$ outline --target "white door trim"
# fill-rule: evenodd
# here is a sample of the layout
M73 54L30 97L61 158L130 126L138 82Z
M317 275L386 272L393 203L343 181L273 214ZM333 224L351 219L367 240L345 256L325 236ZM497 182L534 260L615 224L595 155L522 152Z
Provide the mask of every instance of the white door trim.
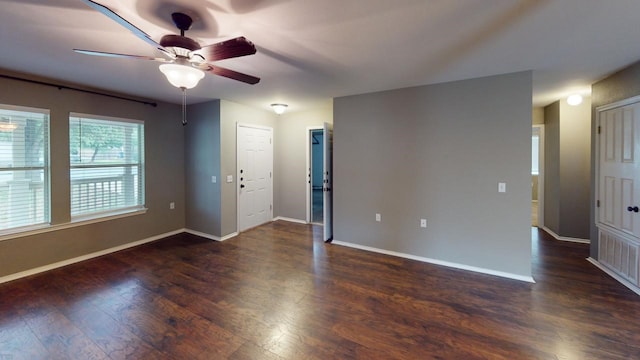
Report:
M599 117L601 112L623 106L629 105L640 102L640 95L638 96L637 96L622 100L612 103L603 105L596 107L596 112L598 123L596 124L599 124Z
M333 162L333 124L331 123L325 122L323 126L323 176L324 180L323 205L323 238L325 242L331 242L333 239Z
M274 156L273 152L275 141L274 131L272 127L236 122L236 168L235 172L236 194L236 227L238 233L241 232L240 222L241 206L240 196L239 167L239 157L238 150L240 145L238 128L243 127L270 131L271 145L271 174L269 188L270 193L269 196L270 207L269 212L269 218L273 220L273 186Z

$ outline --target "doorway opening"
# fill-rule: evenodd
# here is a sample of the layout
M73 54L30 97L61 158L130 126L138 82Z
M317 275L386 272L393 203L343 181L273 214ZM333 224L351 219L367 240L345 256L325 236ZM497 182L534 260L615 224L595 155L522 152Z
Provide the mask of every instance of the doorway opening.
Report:
M323 212L324 208L323 199L323 165L324 159L323 155L324 133L323 129L314 129L310 131L310 173L311 195L310 199L311 209L311 222L321 224L323 223Z
M531 173L531 227L543 227L543 215L544 205L543 206L544 191L544 125L534 125L532 128L532 141L531 146L532 150Z
M333 203L332 190L333 179L332 170L332 152L333 124L324 122L323 126L308 127L306 134L307 144L306 148L307 168L308 173L307 180L307 215L306 219L307 223L313 223L323 225L323 238L325 242L330 242L333 238L333 228L332 223L333 213L332 201Z

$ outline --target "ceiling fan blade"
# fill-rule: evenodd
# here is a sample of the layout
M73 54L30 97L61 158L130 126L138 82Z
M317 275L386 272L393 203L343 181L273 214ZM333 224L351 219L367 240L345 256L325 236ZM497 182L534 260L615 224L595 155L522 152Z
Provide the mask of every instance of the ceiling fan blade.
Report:
M160 51L172 57L173 57L173 54L167 50L154 40L150 38L150 36L140 29L123 18L107 7L94 1L90 0L81 0L86 4L91 7L115 21L122 26L123 26L130 31L136 36L146 42L155 47Z
M87 55L98 56L108 57L125 58L129 58L145 60L152 60L162 62L169 62L172 60L167 60L163 58L156 58L148 56L136 55L125 54L105 52L96 51L79 49L74 49L75 52Z
M209 62L238 57L255 54L256 53L256 49L253 43L248 40L244 37L239 37L203 47L197 52L202 54L206 59Z
M210 65L209 69L205 70L214 74L253 85L258 83L260 80L260 78L245 74L241 73L228 69L217 66Z

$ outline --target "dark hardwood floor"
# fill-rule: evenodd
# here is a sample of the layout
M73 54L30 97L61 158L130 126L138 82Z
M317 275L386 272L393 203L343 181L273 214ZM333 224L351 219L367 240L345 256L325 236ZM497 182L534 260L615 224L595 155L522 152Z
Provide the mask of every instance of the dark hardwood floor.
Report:
M536 229L532 230L536 285L458 270L322 243L320 227L275 221L222 243L185 234L0 285L0 360L35 359L540 359L640 359L640 297L607 276L586 261L587 245L558 242Z

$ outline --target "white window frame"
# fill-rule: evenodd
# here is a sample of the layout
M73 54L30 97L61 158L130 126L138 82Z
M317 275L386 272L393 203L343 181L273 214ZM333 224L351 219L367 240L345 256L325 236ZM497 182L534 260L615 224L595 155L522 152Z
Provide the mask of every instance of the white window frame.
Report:
M41 222L36 222L22 226L11 227L4 229L0 229L0 240L7 235L31 231L49 226L51 217L50 171L50 110L40 108L19 106L6 104L0 104L0 109L19 112L35 113L45 115L46 132L43 139L43 162L42 166L14 167L10 168L12 170L26 171L31 170L43 170L43 175L42 206L43 218ZM3 168L1 169L10 169L9 168Z
M70 204L72 200L73 185L70 172L74 169L90 169L116 167L120 167L137 166L139 177L139 202L135 205L131 205L113 209L76 214L74 215L70 206L71 222L80 222L102 220L120 217L124 215L135 215L146 212L145 201L146 182L145 179L145 157L144 148L145 144L144 137L144 121L132 119L112 117L108 116L91 114L77 113L73 112L69 114L69 121L70 125L73 118L84 118L90 120L123 123L131 123L141 125L140 143L138 147L139 151L139 162L135 164L134 163L113 165L109 164L105 165L82 165L84 164L74 165L71 161L71 152L69 159L69 170ZM71 134L69 129L69 138L70 140Z

